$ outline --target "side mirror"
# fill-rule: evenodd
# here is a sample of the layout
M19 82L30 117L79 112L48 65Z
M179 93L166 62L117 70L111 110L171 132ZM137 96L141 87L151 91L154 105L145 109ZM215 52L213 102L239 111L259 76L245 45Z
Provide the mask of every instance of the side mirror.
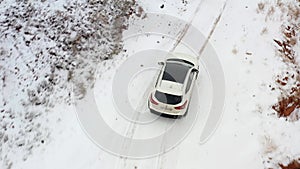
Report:
M198 73L200 71L198 69L194 68L193 67L192 72L194 72Z
M158 61L158 65L164 65L164 62L160 61L159 63Z

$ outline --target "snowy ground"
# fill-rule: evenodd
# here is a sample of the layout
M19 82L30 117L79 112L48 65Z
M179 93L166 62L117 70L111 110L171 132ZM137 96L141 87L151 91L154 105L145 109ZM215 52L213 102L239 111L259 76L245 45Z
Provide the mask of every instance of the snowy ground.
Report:
M24 3L25 7L13 1L1 1L1 62L1 99L0 168L14 168L18 169L37 168L61 169L59 168L148 169L157 168L161 169L232 168L284 168L291 162L300 158L300 123L297 116L299 112L299 102L295 101L283 107L293 111L288 117L280 117L272 106L279 104L281 100L291 95L299 99L299 56L300 2L296 0L278 2L223 0L193 0L173 2L162 0L136 1L142 8L132 4L128 6L120 1L89 1L89 7L84 7L85 1L72 4L65 1L32 2L31 8ZM159 121L156 125L137 128L136 133L129 132L132 126L118 114L113 112L108 99L114 74L125 60L133 54L146 49L157 49L172 50L177 41L168 38L162 39L160 35L120 41L120 27L128 27L128 31L138 20L143 20L142 9L147 13L157 13L171 15L190 23L208 37L217 54L222 66L225 78L226 97L224 111L220 124L210 139L203 144L199 144L203 121L199 120L185 139L171 151L153 158L139 159L122 158L103 151L88 138L77 118L75 107L69 104L71 87L75 85L75 99L82 99L85 88L93 82L94 72L98 78L94 84L98 109L105 107L102 115L106 123L118 133L140 138L163 133L168 126L168 121ZM144 88L137 87L151 83L145 76L152 77L156 71L146 71L142 76L136 75L128 89L131 104L135 104ZM210 87L209 77L204 74L199 82L204 95L209 96ZM285 47L292 51L294 59L289 58L289 52L280 50L284 45L273 40L282 42L288 38L295 39L295 44ZM178 39L184 31L184 25L170 26L170 32ZM99 25L86 18L92 15L104 19L103 25ZM295 35L284 34L284 30L290 24L295 30ZM96 50L91 54L85 50L84 44ZM104 16L109 16L109 22L119 20L114 24L106 24ZM39 57L38 53L47 51L47 57ZM199 39L199 53L205 42ZM209 103L204 100L201 107L208 107ZM78 27L75 23L86 21L88 22ZM95 34L89 33L89 30L101 30ZM103 43L95 44L99 39L94 37L101 37ZM286 72L290 73L289 80L284 79ZM66 11L57 16L55 10ZM116 17L122 11L123 20ZM83 39L79 44L78 31ZM176 50L184 50L179 43ZM49 20L41 23L41 18L48 18ZM62 29L54 24L63 25L67 23ZM296 92L289 94L293 86ZM37 88L43 88L44 92L38 92ZM111 4L119 4L115 9ZM131 15L135 10L138 16ZM288 84L282 85L282 79ZM43 82L46 75L47 84ZM59 59L48 59L52 56ZM42 14L34 13L42 10ZM74 71L71 78L70 70ZM24 11L30 11L25 16ZM69 21L73 16L75 21ZM101 58L96 57L101 52ZM54 65L55 73L51 71ZM21 15L16 18L15 13Z

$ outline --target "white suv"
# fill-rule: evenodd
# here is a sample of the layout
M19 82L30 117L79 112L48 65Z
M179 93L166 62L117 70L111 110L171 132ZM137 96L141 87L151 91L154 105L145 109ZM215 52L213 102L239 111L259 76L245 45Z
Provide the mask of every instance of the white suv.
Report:
M150 92L148 103L148 107L152 113L164 116L177 118L186 115L190 101L194 85L198 75L199 71L199 67L198 62L196 58L185 54L179 53L175 53L167 57L168 58L163 62L158 62L162 67L156 81L154 90Z

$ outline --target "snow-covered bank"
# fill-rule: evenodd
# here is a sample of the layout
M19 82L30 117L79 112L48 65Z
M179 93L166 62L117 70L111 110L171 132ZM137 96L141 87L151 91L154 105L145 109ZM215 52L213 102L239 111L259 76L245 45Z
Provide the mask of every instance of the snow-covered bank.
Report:
M1 148L0 164L1 168L16 168L15 163L26 161L36 148L40 146L47 149L49 142L56 136L52 134L60 121L64 121L64 112L60 114L61 110L52 108L62 103L68 104L72 103L70 96L74 88L74 98L84 98L85 89L91 87L96 65L102 60L109 59L122 50L122 32L127 26L126 20L133 15L141 16L143 10L137 6L134 1L116 1L112 0L88 1L20 1L0 1L0 34L1 38L0 43L1 94L0 99L1 112L0 131Z

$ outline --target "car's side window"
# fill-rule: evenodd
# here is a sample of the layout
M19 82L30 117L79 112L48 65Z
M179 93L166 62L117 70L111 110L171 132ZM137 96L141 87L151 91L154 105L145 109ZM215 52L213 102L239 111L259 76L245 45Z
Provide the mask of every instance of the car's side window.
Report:
M192 81L194 77L194 72L191 72L189 76L186 88L186 92L185 90L186 94L190 89L192 82Z

